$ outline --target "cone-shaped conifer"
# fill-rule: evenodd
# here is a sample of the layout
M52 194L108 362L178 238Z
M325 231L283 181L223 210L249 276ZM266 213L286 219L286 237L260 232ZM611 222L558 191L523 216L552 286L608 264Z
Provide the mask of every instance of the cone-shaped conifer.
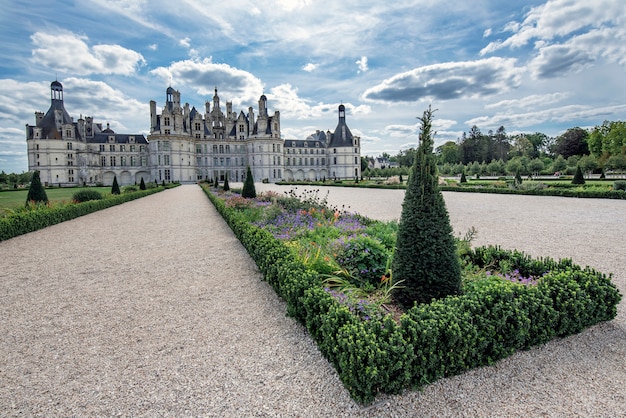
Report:
M250 167L248 165L246 175L242 192L242 197L247 198L255 198L256 196L256 192L254 184L254 181Z
M45 190L41 182L40 177L40 171L34 171L31 182L26 201L27 206L30 201L36 202L48 202L48 198Z
M223 190L225 191L229 191L230 189L228 181L228 177L226 174L223 186Z
M121 193L120 190L117 180L116 176L114 176L114 178L111 190L111 194L115 195L119 195Z
M586 184L585 183L585 182L582 171L579 165L577 168L571 184L580 185Z
M460 293L461 271L454 238L443 196L439 190L436 163L436 158L433 153L432 112L430 105L421 118L420 142L408 181L403 204L392 268L394 280L404 280L401 287L394 293L395 300L406 308L412 307L414 302L427 303L434 299Z
M146 190L146 185L144 181L143 177L141 177L140 186L140 190Z

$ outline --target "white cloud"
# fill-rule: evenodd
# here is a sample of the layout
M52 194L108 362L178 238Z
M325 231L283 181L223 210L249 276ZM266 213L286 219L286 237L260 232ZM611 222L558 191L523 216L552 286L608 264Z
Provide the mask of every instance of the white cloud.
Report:
M189 48L190 46L190 41L191 41L189 37L185 37L185 38L179 40L179 45L184 46L182 47Z
M520 85L523 69L516 66L516 60L495 57L476 61L460 62L451 62L420 67L394 76L373 87L367 89L363 95L364 100L369 100L383 102L408 102L422 100L446 100L488 96L507 91Z
M367 56L362 56L360 59L355 62L358 66L358 72L364 72L368 71L368 60Z
M544 106L556 103L566 99L572 95L569 93L553 93L538 95L532 95L517 99L513 99L503 100L498 102L485 105L486 110L487 109L518 108L523 109L535 108L539 106Z
M109 74L130 75L135 73L138 67L145 64L143 56L137 52L118 45L100 44L91 47L87 44L88 38L68 32L57 34L52 34L37 32L30 37L35 47L32 51L32 61L55 70L79 75L98 74Z
M263 84L259 79L249 72L232 67L227 64L213 63L210 57L202 60L194 59L175 62L168 67L158 67L150 72L170 82L174 87L180 90L177 86L187 86L195 90L199 95L212 96L216 87L220 96L224 96L227 101L232 101L235 107L243 104L247 106L251 103L255 103L263 92Z
M499 113L489 116L482 116L471 119L465 122L469 126L477 125L482 129L495 129L500 126L523 128L531 126L535 126L547 123L566 123L575 121L586 120L596 121L600 119L605 120L611 120L617 116L622 115L626 110L626 105L621 105L601 107L593 107L581 105L567 105L559 107L524 113Z
M148 46L149 49L155 51L158 49L158 44L152 44Z
M303 70L307 72L312 72L316 70L319 66L319 64L309 63L308 63L302 67Z

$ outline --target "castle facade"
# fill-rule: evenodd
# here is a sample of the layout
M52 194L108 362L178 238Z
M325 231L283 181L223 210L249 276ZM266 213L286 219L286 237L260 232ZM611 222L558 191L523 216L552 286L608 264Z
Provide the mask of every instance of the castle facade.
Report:
M212 102L206 101L203 113L188 104L181 105L180 93L171 87L167 87L164 105L158 113L156 101L150 101L150 123L149 134L119 134L88 117L81 116L75 122L64 108L63 87L60 82L54 80L51 84L51 104L47 113L35 112L35 125L26 125L29 171L39 170L42 183L50 185L71 186L87 184L112 184L115 176L121 185L138 184L142 178L146 181L191 183L203 180L215 179L242 182L249 165L256 181L275 182L285 180L351 179L360 176L360 138L352 134L346 123L344 105L339 106L339 119L335 131L318 131L303 140L281 138L280 111L269 114L266 95L260 96L257 113L252 107L238 113L233 111L231 102L227 102L223 113L216 88Z

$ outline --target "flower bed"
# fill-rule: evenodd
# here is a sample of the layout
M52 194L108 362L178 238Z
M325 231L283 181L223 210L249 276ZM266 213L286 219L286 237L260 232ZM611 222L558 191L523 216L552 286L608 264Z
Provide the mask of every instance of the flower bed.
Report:
M342 381L354 399L365 403L370 402L380 393L396 394L410 388L418 388L439 378L457 374L472 368L491 364L521 349L527 349L555 338L577 333L586 327L615 318L621 296L608 276L592 269L576 266L569 260L535 259L516 251L506 251L496 247L460 248L466 274L462 295L447 298L416 306L399 315L384 310L378 299L352 293L364 288L371 294L384 293L394 284L384 279L392 277L386 267L380 276L380 283L371 282L356 262L347 275L358 278L350 289L329 287L327 270L338 267L349 270L327 254L341 237L361 237L364 233L379 244L381 253L394 247L385 225L353 215L346 215L347 232L338 231L344 214L336 208L320 208L321 201L309 198L297 205L295 195L289 203L300 218L291 218L290 225L306 224L307 228L281 229L270 221L282 215L282 206L276 205L277 195L244 203L257 218L252 224L241 210L242 202L234 205L205 187L205 191L259 267L265 278L287 303L287 313L306 326L324 356L335 366Z

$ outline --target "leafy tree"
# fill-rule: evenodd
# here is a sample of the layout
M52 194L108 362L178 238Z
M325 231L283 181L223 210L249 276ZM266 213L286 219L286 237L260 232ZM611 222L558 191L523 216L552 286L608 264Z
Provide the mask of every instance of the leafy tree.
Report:
M118 184L116 176L114 176L114 178L111 190L111 194L115 195L119 195L121 193L120 190L119 184Z
M582 171L580 167L581 166L577 166L576 172L572 180L571 184L580 185L586 184L585 183L585 182Z
M436 149L436 154L438 155L440 164L446 164L444 163L454 164L460 162L460 150L458 145L453 141L448 141ZM412 166L412 162L406 166Z
M587 143L587 139L589 135L588 131L578 127L574 128L571 128L557 138L553 150L555 155L561 155L566 159L572 156L589 154L589 151Z
M562 155L558 155L555 159L552 165L552 169L555 173L564 171L567 167L567 163L565 159L564 159Z
M585 155L580 158L578 162L578 165L581 169L584 175L585 173L589 174L600 167L598 162L593 155Z
M253 176L251 171L250 166L248 166L242 192L242 197L247 198L255 198L256 196L256 191L255 189Z
M539 158L535 158L529 162L529 166L528 167L533 176L538 176L545 166L543 161Z
M230 189L230 187L228 181L228 175L226 175L225 178L223 186L223 190L225 191L229 191Z
M433 154L432 113L430 105L421 118L420 142L408 182L402 209L392 267L394 279L404 280L403 287L396 290L394 296L397 302L407 308L411 307L415 302L428 303L434 298L440 298L460 292L461 282L460 264L445 202L439 189L435 155Z
M140 190L146 190L146 185L144 181L143 177L141 177L140 186Z
M33 174L30 187L28 193L26 201L27 206L31 202L41 202L48 203L48 198L46 192L41 182L40 175L40 171L35 171Z

